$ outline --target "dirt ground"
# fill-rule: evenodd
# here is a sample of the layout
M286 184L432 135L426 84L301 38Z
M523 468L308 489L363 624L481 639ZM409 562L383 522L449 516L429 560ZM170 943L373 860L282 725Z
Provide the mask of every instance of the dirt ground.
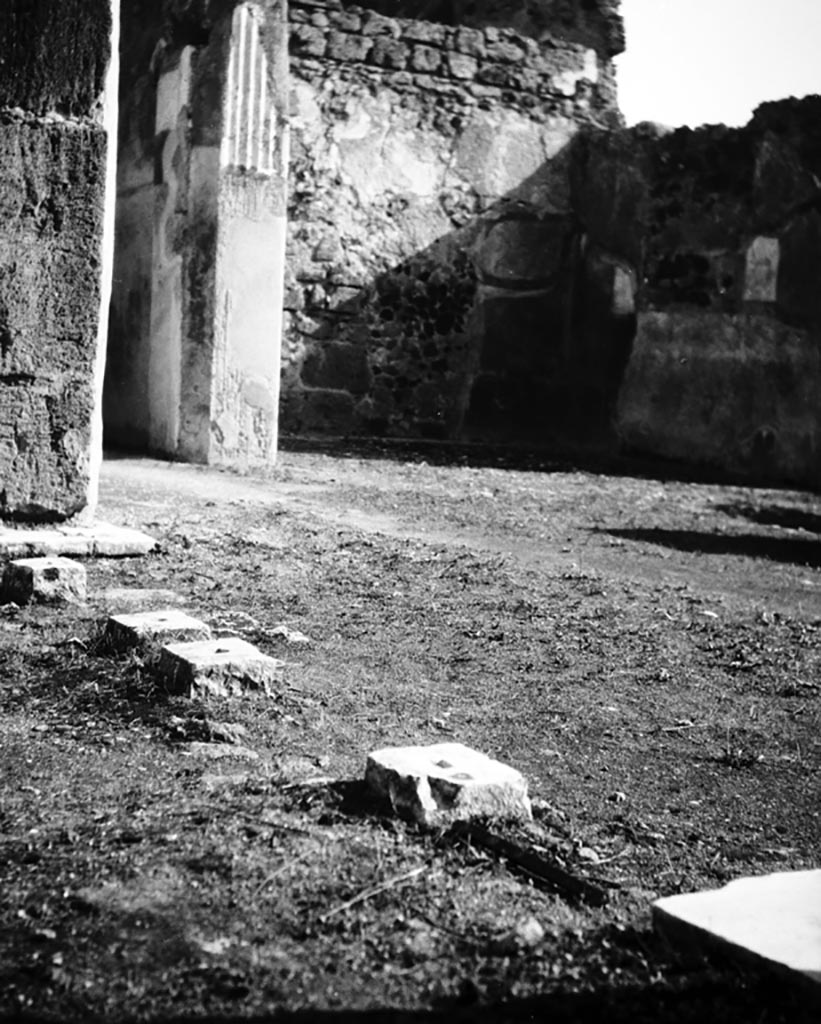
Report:
M470 1021L815 1021L804 990L735 963L671 948L651 928L649 906L657 896L718 886L738 876L821 866L821 507L818 496L800 492L592 473L521 460L515 465L467 454L338 450L285 452L266 478L135 459L110 459L103 470L99 518L144 529L161 543L152 556L88 561L90 600L84 607L0 607L0 1012L5 1019L98 1020ZM553 888L473 841L395 821L361 784L367 752L381 746L460 740L522 770L534 797L535 825L504 834L607 895L602 906ZM192 701L166 695L156 677L153 652L117 654L100 637L108 613L183 606L223 635L240 635L286 663L283 689L273 700Z

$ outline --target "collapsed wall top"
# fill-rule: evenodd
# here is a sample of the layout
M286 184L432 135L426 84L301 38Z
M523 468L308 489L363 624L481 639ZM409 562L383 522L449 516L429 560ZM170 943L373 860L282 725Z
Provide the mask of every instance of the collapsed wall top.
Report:
M358 0L358 5L392 17L413 18L459 26L480 28L487 27L512 28L524 35L543 40L551 37L595 48L600 58L612 58L625 50L625 38L623 20L619 12L621 0ZM341 7L349 7L351 3L346 0Z

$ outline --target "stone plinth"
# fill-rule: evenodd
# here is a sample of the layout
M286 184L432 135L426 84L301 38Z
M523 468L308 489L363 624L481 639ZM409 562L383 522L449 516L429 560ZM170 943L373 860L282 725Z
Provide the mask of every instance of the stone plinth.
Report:
M368 756L365 779L372 790L389 800L397 815L426 825L435 825L478 817L512 818L529 821L532 815L526 781L519 771L457 742L432 745L381 749Z
M170 692L188 696L215 697L231 697L247 695L274 696L277 685L283 681L284 663L260 652L254 646L238 637L166 645L162 650L159 665L159 674Z
M722 889L674 896L659 900L653 906L654 926L674 943L702 949L719 948L758 965L788 971L821 986L821 870L779 873L733 881Z
M8 563L3 574L2 585L3 600L23 605L31 602L54 603L66 602L83 603L86 599L86 569L81 563L57 556L15 560Z
M109 617L106 628L106 636L111 645L119 650L142 645L148 642L192 642L212 639L210 628L204 623L177 609L165 609L158 611L151 611L129 614L120 614Z
M144 555L156 549L157 543L152 537L134 529L99 522L83 526L65 525L49 528L26 529L0 526L0 557L10 558L43 556L118 557Z

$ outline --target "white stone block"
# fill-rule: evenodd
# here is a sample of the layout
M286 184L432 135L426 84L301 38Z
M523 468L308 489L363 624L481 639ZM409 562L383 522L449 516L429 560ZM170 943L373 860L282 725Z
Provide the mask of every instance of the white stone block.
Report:
M654 926L672 942L708 949L722 946L727 952L752 960L758 965L786 970L821 984L821 869L795 872L786 872L736 880L721 889L669 897L656 901L652 907Z
M32 601L47 603L66 602L85 603L87 582L85 566L67 558L53 557L41 557L15 560L8 563L4 571L2 586L4 600L22 605Z
M530 820L532 816L526 781L520 772L483 754L458 743L444 743L435 745L383 749L370 754L367 760L365 782L377 793L388 799L398 815L429 826L478 817L509 818Z
M106 627L106 636L113 646L120 649L138 646L150 641L171 642L191 642L211 639L211 629L203 622L177 609L164 609L164 610L114 615L109 618Z
M274 695L277 684L281 683L284 675L284 662L271 658L240 638L231 637L218 639L168 645L163 648L160 658L159 673L170 692L193 696L229 697L253 694L268 696Z
M152 537L137 530L98 522L82 526L68 525L46 528L28 528L0 527L0 557L13 558L57 555L110 557L144 555L156 549L157 543Z

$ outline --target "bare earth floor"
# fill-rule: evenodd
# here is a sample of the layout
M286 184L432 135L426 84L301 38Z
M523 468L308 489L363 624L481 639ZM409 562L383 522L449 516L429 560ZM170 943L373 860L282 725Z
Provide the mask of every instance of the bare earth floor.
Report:
M289 452L266 479L143 460L115 459L104 464L100 519L147 530L162 547L149 557L88 561L89 604L81 608L0 608L0 1014L17 1019L125 1020L444 1021L811 1021L819 1015L803 988L729 963L670 948L650 930L650 903L659 896L719 886L736 877L821 865L821 505L807 493L554 470L432 465L415 458ZM531 830L504 825L506 838L608 893L603 907L552 889L474 841L397 822L362 789L365 756L376 747L445 741L463 742L520 769L530 781L536 820ZM154 654L114 654L100 638L107 613L172 604L288 663L281 693L271 701L193 702L164 694L152 671Z

